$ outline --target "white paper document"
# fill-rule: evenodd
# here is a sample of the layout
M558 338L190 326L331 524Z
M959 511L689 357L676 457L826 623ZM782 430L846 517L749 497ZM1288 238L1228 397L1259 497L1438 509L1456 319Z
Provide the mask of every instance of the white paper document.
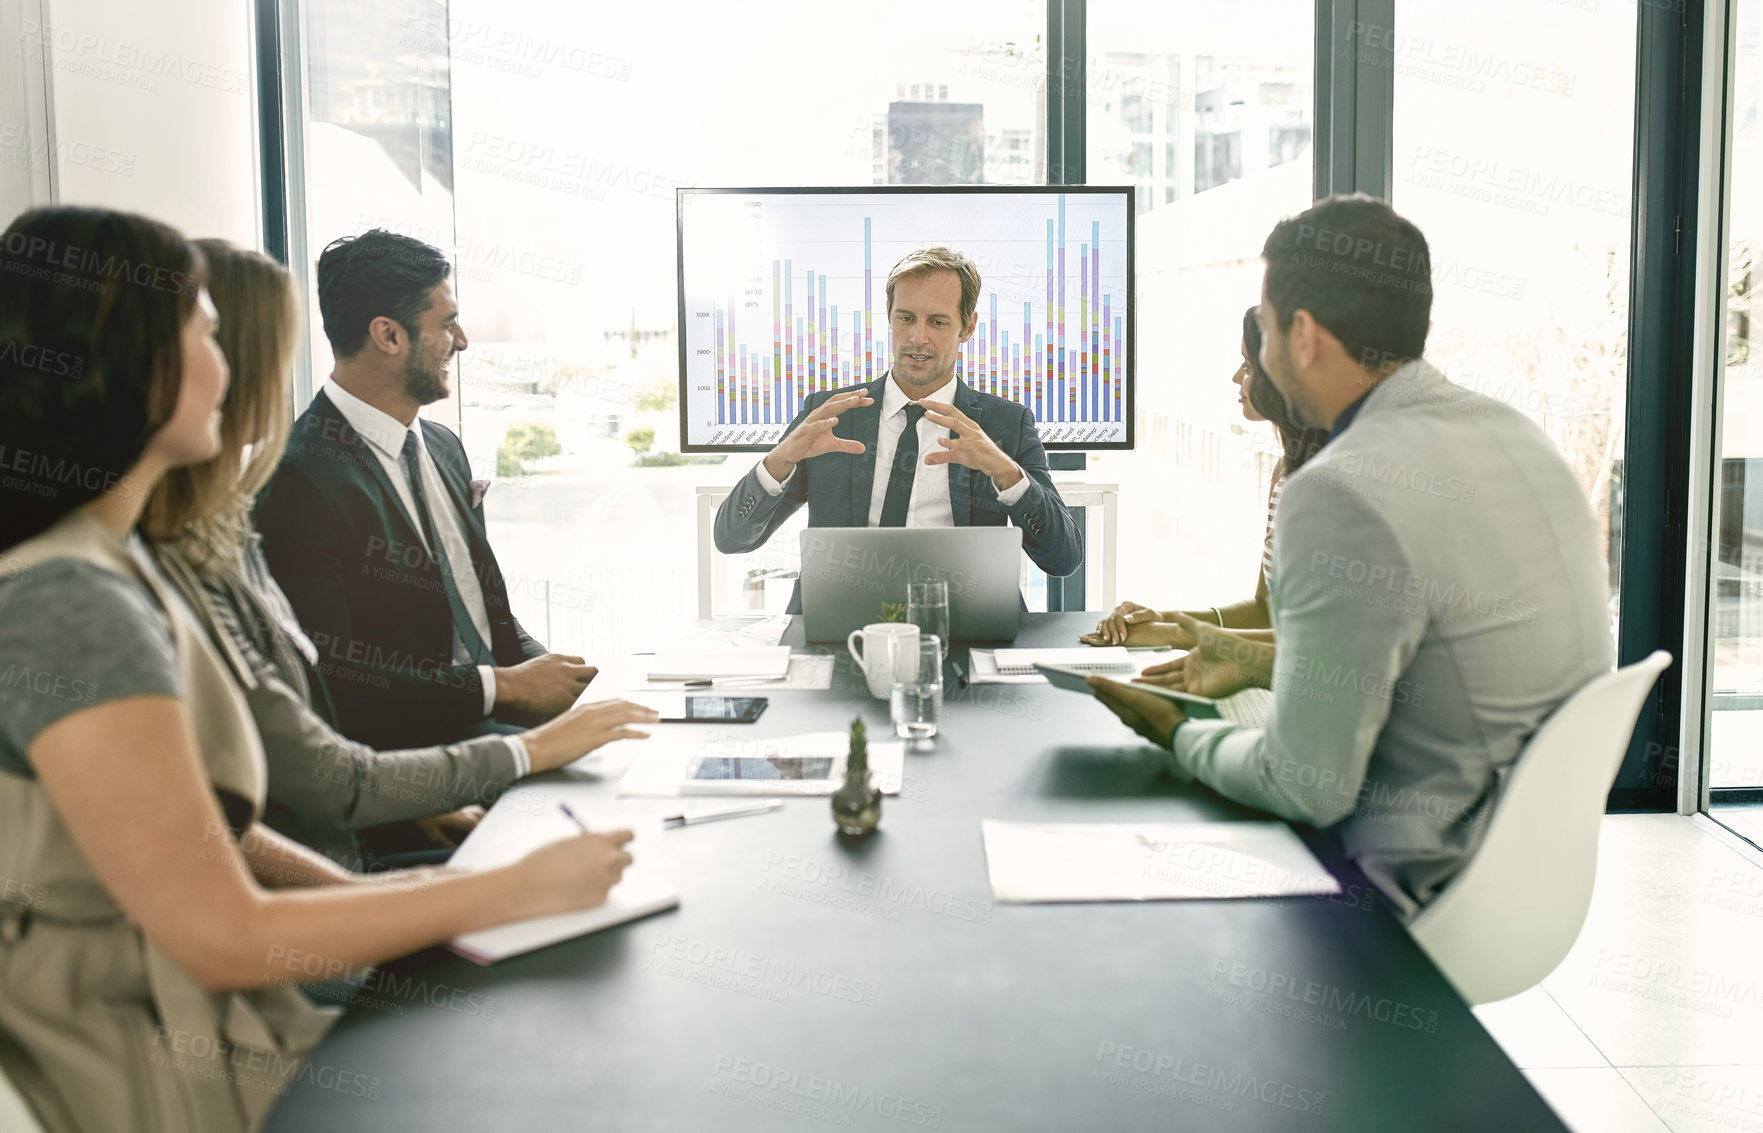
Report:
M454 952L478 964L487 964L677 906L680 894L668 868L660 824L652 819L637 823L600 807L583 804L573 808L591 830L632 829L636 836L627 847L633 859L602 905L579 911L519 921L455 937L449 944ZM540 846L579 834L582 830L543 792L532 792L539 804L532 808L512 806L493 809L452 855L448 865L471 872L513 863Z
M649 681L678 681L727 678L782 679L790 667L790 649L787 645L742 648L732 647L671 650L653 655L639 655L634 659Z
M622 797L667 797L709 795L829 796L842 786L849 746L848 732L832 731L756 739L731 736L732 728L707 728L701 742L655 738L639 741L621 741L607 748L629 744L634 756L616 791ZM804 779L730 780L691 781L688 774L692 762L702 757L776 759L829 758L832 762L826 778ZM904 776L904 744L898 741L871 741L867 746L873 784L885 794L898 795Z
M768 692L786 690L823 691L830 689L835 668L835 657L830 654L791 654L786 675L780 678L750 677L707 678L710 682L709 687L703 687L701 682L650 680L630 688L633 693L682 690L700 694L762 695Z
M1248 898L1337 894L1340 886L1284 822L1107 823L1103 824L1026 823L984 820L982 831L994 900L1005 903L1034 903Z

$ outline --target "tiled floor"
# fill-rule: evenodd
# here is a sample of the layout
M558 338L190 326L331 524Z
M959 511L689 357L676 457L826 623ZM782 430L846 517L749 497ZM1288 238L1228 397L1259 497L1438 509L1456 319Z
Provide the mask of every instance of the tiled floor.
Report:
M1704 1133L1763 1130L1763 863L1763 855L1746 852L1698 820L1669 815L1614 815L1603 820L1597 882L1586 924L1568 957L1537 989L1475 1009L1479 1019L1575 1133Z

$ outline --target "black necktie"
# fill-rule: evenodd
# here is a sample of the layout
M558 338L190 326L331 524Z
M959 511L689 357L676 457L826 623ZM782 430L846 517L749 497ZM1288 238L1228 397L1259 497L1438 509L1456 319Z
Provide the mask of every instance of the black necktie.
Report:
M879 526L888 527L905 527L907 519L919 453L919 440L917 426L926 411L918 403L911 403L905 408L906 424L897 446L889 475Z
M419 463L419 446L414 432L407 432L401 456L423 535L429 546L431 557L438 567L449 603L455 636L463 646L463 652L476 664L494 664L493 653L485 644L466 608L458 588L448 555L441 540L429 506Z

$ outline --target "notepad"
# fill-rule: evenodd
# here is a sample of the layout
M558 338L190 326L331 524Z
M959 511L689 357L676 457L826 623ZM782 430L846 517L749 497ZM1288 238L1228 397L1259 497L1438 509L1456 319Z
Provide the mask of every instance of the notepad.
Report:
M1037 664L1054 665L1087 673L1128 677L1136 675L1147 665L1167 659L1167 650L1129 652L1125 647L1078 647L1074 648L1004 648L989 650L975 648L970 651L969 683L980 684L1045 683L1045 678L1035 669Z
M482 966L655 913L678 905L680 893L667 868L659 824L652 819L639 823L587 802L571 805L592 830L631 829L637 834L628 847L633 859L602 905L589 909L519 921L455 937L449 944L452 951ZM535 797L535 808L509 807L493 809L449 859L449 866L468 871L486 870L514 862L540 846L579 834L581 829L557 808L550 790L526 789Z
M1278 821L1086 824L1025 823L984 820L982 832L994 899L1005 903L1033 903L1262 898L1334 894L1341 887L1286 824Z
M785 678L790 666L790 647L780 646L675 650L637 658L649 681L712 680L722 678L739 678L757 680L775 680Z
M1007 676L1037 676L1036 664L1056 665L1089 673L1137 674L1138 667L1125 647L1084 647L1059 648L999 648L992 652L998 673Z

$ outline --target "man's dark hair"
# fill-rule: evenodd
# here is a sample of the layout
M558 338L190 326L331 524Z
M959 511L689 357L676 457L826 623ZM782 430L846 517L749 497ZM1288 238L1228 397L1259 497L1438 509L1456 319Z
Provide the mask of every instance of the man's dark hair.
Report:
M324 330L336 358L352 358L365 344L372 319L383 316L396 320L414 340L418 335L417 320L429 304L429 291L449 277L451 265L443 251L419 239L376 228L359 235L335 240L324 249L317 264L318 301Z
M0 489L0 551L38 534L76 508L113 489L140 491L122 478L140 459L152 437L172 419L179 398L183 366L182 335L205 281L206 266L198 249L170 226L142 216L100 208L57 206L26 211L0 233L0 447L9 475Z
M1251 406L1273 425L1280 439L1284 453L1284 475L1295 473L1328 441L1328 430L1304 425L1293 412L1284 395L1279 392L1260 362L1262 335L1255 306L1244 312L1243 337L1249 373L1247 379L1247 398Z
M1430 256L1426 240L1417 227L1397 214L1388 203L1362 194L1326 197L1299 215L1282 220L1271 232L1261 253L1266 263L1266 297L1276 311L1280 330L1289 330L1296 310L1304 310L1340 341L1352 359L1369 369L1422 356L1429 326L1432 295Z

